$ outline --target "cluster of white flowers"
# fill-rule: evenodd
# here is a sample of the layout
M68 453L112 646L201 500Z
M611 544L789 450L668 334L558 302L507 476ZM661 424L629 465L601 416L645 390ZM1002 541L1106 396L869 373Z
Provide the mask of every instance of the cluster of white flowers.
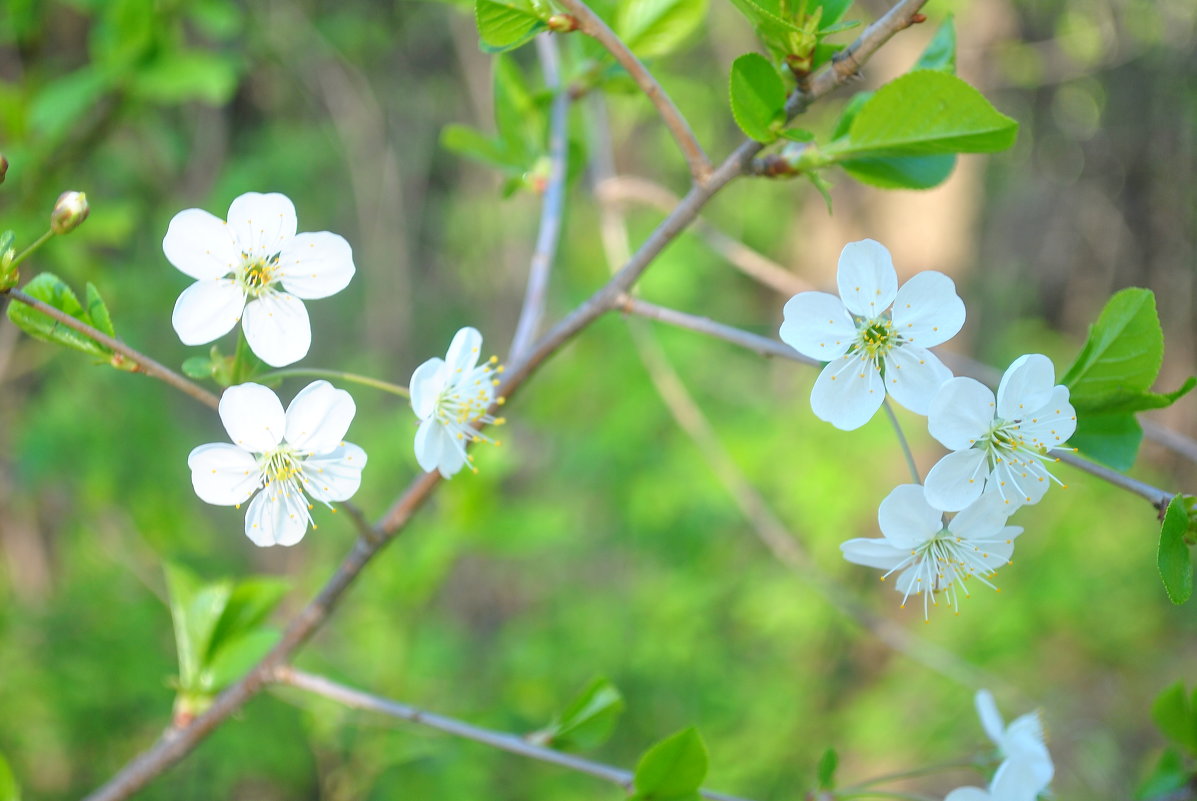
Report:
M1042 724L1036 712L1026 714L1013 721L1009 726L1005 726L990 691L980 689L975 696L975 705L985 732L997 746L1003 760L986 790L975 787L962 787L950 792L944 801L1034 801L1038 795L1046 790L1054 774L1054 766L1046 746Z
M846 431L866 424L889 396L909 410L927 416L929 433L951 451L928 472L925 487L917 484L898 486L879 506L878 523L884 537L852 539L842 545L843 556L851 562L885 570L882 580L897 572L896 588L905 603L911 595L922 595L925 618L940 594L957 610L960 595L968 596L967 581L974 577L991 588L990 577L1012 557L1013 541L1023 529L1005 523L1020 506L1037 503L1056 479L1045 466L1076 430L1076 418L1067 387L1055 385L1055 367L1046 356L1031 353L1017 359L1003 375L996 394L972 378L956 377L928 348L942 344L961 330L966 311L951 279L935 270L919 273L899 288L889 251L874 240L849 243L840 256L837 279L840 297L820 292L802 292L787 301L779 336L802 355L827 362L811 390L811 406L816 416Z
M303 300L329 297L347 286L355 272L351 248L344 238L328 232L298 234L294 204L285 195L248 193L235 198L224 221L201 209L188 209L172 217L162 245L169 262L197 281L179 295L171 321L184 345L206 344L224 335L242 321L245 341L256 356L274 368L292 364L308 354L312 332ZM233 443L210 443L194 448L188 459L194 489L201 499L211 504L238 507L253 496L245 515L245 533L257 546L292 545L300 541L312 523L310 499L329 505L355 495L368 457L360 447L342 440L357 409L349 393L321 380L309 385L295 396L285 412L274 391L253 382L228 387L220 398L219 415ZM469 327L457 331L445 359L426 360L411 377L411 405L421 421L414 440L416 459L425 471L437 470L447 479L473 460L466 450L469 442L495 442L480 431L481 426L504 423L489 412L505 400L495 394L502 368L494 357L479 365L481 334Z

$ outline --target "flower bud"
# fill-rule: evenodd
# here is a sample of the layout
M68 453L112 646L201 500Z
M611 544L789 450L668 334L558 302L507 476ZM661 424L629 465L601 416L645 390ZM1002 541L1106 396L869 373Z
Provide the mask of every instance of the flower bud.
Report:
M68 233L77 228L88 217L89 209L85 193L73 191L61 193L52 212L50 222L51 230L56 234L60 235Z
M578 20L571 15L565 14L553 14L546 22L549 29L558 33L568 33L578 30Z
M4 181L9 164L7 159L0 153L0 183L3 183Z

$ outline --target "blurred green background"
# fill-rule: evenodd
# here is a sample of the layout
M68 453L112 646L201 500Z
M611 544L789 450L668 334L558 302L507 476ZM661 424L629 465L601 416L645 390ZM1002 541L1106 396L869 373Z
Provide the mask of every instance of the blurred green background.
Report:
M983 752L969 686L887 647L766 551L693 441L679 429L651 382L622 318L608 316L559 354L509 406L503 447L478 449L479 474L455 477L372 567L298 663L355 686L513 733L538 729L593 675L610 676L628 701L617 735L593 756L628 767L651 742L694 723L712 750L708 786L757 799L801 799L826 746L839 749L844 782ZM202 350L182 347L170 326L170 308L189 280L165 262L159 242L173 213L196 205L220 216L243 191L283 191L296 202L301 230L335 230L353 243L359 275L337 298L310 303L315 345L303 364L354 370L401 382L464 325L476 325L501 356L513 332L540 207L532 191L501 199L501 177L438 146L440 128L455 121L491 131L490 58L479 51L468 7L428 3L188 0L0 1L0 148L12 163L0 194L3 223L27 243L41 233L59 191L86 190L93 211L82 229L45 247L23 271L52 270L74 285L98 284L123 338L172 366ZM844 242L870 235L890 245L901 273L934 267L954 275L970 314L953 346L1001 368L1028 350L1069 363L1103 300L1123 285L1154 288L1167 337L1165 389L1193 371L1197 144L1196 7L1188 0L962 0L928 5L932 24L956 13L962 75L1023 125L1013 152L965 159L943 188L887 194L837 177L832 217L808 184L741 180L713 202L707 218L819 287L829 287ZM324 583L355 536L347 521L317 509L318 528L292 549L257 550L243 537L240 512L203 505L192 493L185 457L196 444L226 439L216 415L153 381L113 371L22 336L4 319L0 336L0 745L29 798L71 799L94 787L156 738L169 721L175 658L161 562L174 559L209 579L273 573L293 582L279 622ZM1168 604L1155 571L1155 519L1145 503L1065 469L1069 485L1013 520L1027 529L996 593L975 592L957 617L940 608L927 625L870 571L843 562L839 542L876 533L875 506L906 474L884 418L846 435L812 417L807 399L815 372L658 327L653 334L713 424L718 438L837 591L910 633L976 667L1008 717L1041 706L1059 771L1053 788L1060 799L1127 798L1163 744L1146 711L1165 685L1194 676L1194 607ZM607 799L620 793L594 780L283 690L266 692L141 797L168 799ZM784 300L740 275L689 235L665 251L641 286L645 298L773 336ZM731 60L754 47L752 32L728 2L712 0L708 23L685 51L652 64L716 159L739 141L723 92ZM415 475L413 414L393 397L351 386L359 408L349 436L371 456L356 502L373 516ZM562 314L606 279L593 193L583 175L571 185L567 225L550 296L550 315ZM686 167L644 100L627 93L609 98L617 168L683 191ZM934 29L928 24L902 34L865 72L863 89L907 70ZM1197 487L1195 468L1148 442L1134 474L1169 488ZM914 415L901 415L925 471L939 454ZM932 794L983 779L961 770L905 785ZM811 112L807 127L826 137L847 90ZM1154 419L1193 435L1191 398ZM628 209L634 244L660 219L655 210ZM593 103L573 110L574 138L593 137ZM529 76L539 76L532 47L516 54ZM870 1L849 14L871 20L886 7Z

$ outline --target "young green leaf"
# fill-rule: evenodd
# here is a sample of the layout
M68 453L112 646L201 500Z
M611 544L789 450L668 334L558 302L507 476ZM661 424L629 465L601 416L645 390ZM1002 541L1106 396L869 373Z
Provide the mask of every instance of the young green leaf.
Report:
M835 784L835 774L838 764L838 755L834 748L828 748L823 754L819 761L817 768L817 780L819 789L824 790L830 790L834 788Z
M1090 457L1117 470L1126 471L1133 466L1143 435L1142 430L1132 414L1116 414L1084 413L1077 415L1077 430L1068 442Z
M624 708L624 701L618 689L607 679L599 677L592 680L561 712L544 731L538 733L538 740L560 750L585 750L597 747L608 739Z
M635 791L631 801L689 801L696 796L708 769L708 757L705 745L696 729L692 727L681 731L655 744L640 759L635 772L633 782Z
M95 286L89 281L85 288L85 295L87 302L86 314L90 319L95 328L112 337L116 336L108 309Z
M475 20L484 51L499 53L514 49L524 44L547 26L531 5L523 0L475 0Z
M196 576L180 566L167 563L165 568L179 661L180 686L183 691L200 690L200 679L212 635L231 594L232 587L228 581L202 585Z
M547 125L543 109L527 85L524 75L513 58L506 56L494 58L494 111L497 130L505 151L526 169L545 151Z
M252 577L240 581L234 586L218 622L212 634L206 658L211 659L218 651L226 647L226 642L246 635L258 627L285 595L289 588L289 583L280 579L269 577Z
M615 29L627 46L641 58L648 59L661 56L673 51L705 21L708 8L708 0L622 0L618 8Z
M2 754L0 754L0 801L20 801L20 791L14 775L10 767Z
M9 319L31 336L41 340L65 346L106 360L112 354L108 348L46 315L22 303L13 302L8 305L7 312ZM42 273L27 283L24 289L25 293L46 303L89 325L95 325L70 288L58 277L49 273Z
M1129 288L1114 293L1091 328L1086 342L1075 361L1060 380L1070 388L1071 401L1078 409L1086 408L1086 402L1121 392L1140 393L1149 390L1159 372L1164 348L1163 334L1156 311L1154 295L1149 289Z
M1161 731L1170 739L1190 750L1197 750L1197 734L1194 730L1194 712L1184 686L1183 682L1177 682L1162 692L1152 703L1151 714L1153 720Z
M1157 565L1169 599L1175 604L1184 604L1190 597L1193 590L1193 566L1189 546L1185 539L1188 528L1188 516L1183 496L1177 495L1172 499L1167 508L1161 528L1157 557Z
M1019 123L995 110L979 91L953 75L933 70L921 70L906 74L878 89L859 109L852 121L847 136L828 145L825 151L841 160L866 157L917 156L969 152L995 152L1012 146Z
M838 25L854 0L824 0L811 4L809 11L813 14L815 7L821 7L821 16L819 22L819 29L825 35L852 27L859 23L850 23L846 27Z
M1185 770L1181 755L1174 749L1169 748L1165 750L1152 772L1140 785L1135 793L1135 800L1142 801L1169 797L1189 783L1190 777L1189 772Z
M1097 412L1107 414L1128 414L1146 410L1166 408L1197 386L1197 377L1190 377L1177 389L1168 393L1136 392L1118 390L1107 395L1080 398L1078 403L1072 404L1080 412Z
M786 92L784 82L776 69L768 59L756 53L748 53L737 58L732 66L729 80L731 109L736 122L746 135L759 142L768 143L778 139L778 129L785 123L785 112Z
M953 153L938 155L902 157L880 157L846 160L839 164L851 177L863 183L884 189L929 189L942 183L954 169L956 157Z
M208 695L216 694L242 677L270 651L282 636L277 630L263 628L224 640L220 648L216 650L201 672L198 683L199 689Z
M182 363L181 368L183 374L192 379L201 380L213 377L218 366L211 358L204 356L189 357Z
M943 71L955 75L956 59L956 34L953 19L950 15L937 30L930 42L914 66L914 70L926 69Z

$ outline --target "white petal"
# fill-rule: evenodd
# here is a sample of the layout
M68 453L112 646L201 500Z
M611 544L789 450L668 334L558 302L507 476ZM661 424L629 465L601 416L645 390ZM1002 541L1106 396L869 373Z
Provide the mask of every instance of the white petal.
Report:
M306 532L309 521L309 513L305 497L290 481L281 485L276 482L267 487L254 498L247 510L245 522L245 534L258 546L265 547L276 545L290 546L300 541Z
M780 328L780 338L800 353L808 357L822 361L830 361L844 354L856 338L856 327L840 299L833 295L821 292L803 292L791 298L785 305L783 312L784 320Z
M172 316L172 325L185 345L197 345L211 342L231 330L241 317L245 304L245 292L231 279L200 280L186 289L177 299Z
M251 452L260 454L274 449L283 439L285 428L285 416L281 403L273 391L257 383L245 383L227 388L222 395L218 409L223 424L233 443Z
M284 245L279 258L279 274L283 287L290 293L302 299L314 299L328 297L345 288L355 273L351 246L342 236L328 232L298 234Z
M842 303L854 314L870 319L875 318L891 305L897 293L897 278L889 251L882 244L870 239L847 244L844 248L838 262L837 282Z
M247 342L254 353L265 362L274 367L282 367L302 359L308 352L311 342L310 322L304 305L297 297L281 292L272 292L249 302L245 308L243 327Z
M471 327L466 327L459 330L455 335L449 347L445 361L449 368L449 380L453 381L453 374L467 372L475 367L480 357L480 351L482 343L482 336L477 330Z
M1003 753L1008 760L1025 766L1028 774L1027 784L1033 786L1037 785L1037 793L1049 784L1054 775L1054 767L1045 743L1043 727L1037 712L1032 712L1015 719L1006 730L1002 745Z
M973 378L957 377L944 382L931 403L928 413L928 428L931 435L950 450L963 450L969 448L986 434L993 423L996 404L993 392Z
M339 447L356 412L356 407L352 396L347 391L336 388L327 381L320 380L311 383L295 396L286 411L285 437L287 442L299 450L322 454Z
M451 433L434 418L428 418L421 423L415 438L415 453L420 467L426 471L439 470L444 478L449 478L461 469L465 461Z
M234 271L243 259L231 231L224 221L205 211L198 209L189 209L180 212L173 217L163 240L163 251L168 261L183 273L200 280L209 280L223 277Z
M431 358L419 366L414 372L409 383L411 406L419 419L426 419L433 414L440 394L448 384L447 365L441 358Z
M1019 431L1030 444L1050 449L1062 446L1076 431L1076 411L1069 401L1069 389L1062 385L1056 385L1047 404L1022 418Z
M964 508L949 522L948 529L954 534L965 539L995 539L1003 529L1011 511L1009 507L1001 502L1000 498L992 494L985 494Z
M962 787L952 791L945 797L944 801L995 801L988 793L981 789L974 787Z
M991 692L985 689L980 689L975 696L975 705L982 727L991 740L1000 747L1004 733L1004 723Z
M367 461L366 453L358 446L351 443L345 443L329 453L316 455L305 459L301 467L304 478L304 489L315 499L324 503L347 500L355 494L361 483L361 473Z
M199 446L192 450L188 458L188 465L192 472L192 483L197 495L206 503L224 506L230 506L242 503L261 485L262 479L255 457L247 451L231 444L213 443Z
M284 195L277 193L263 194L251 192L241 195L231 203L228 214L228 224L234 235L239 249L252 257L268 257L279 253L287 242L296 235L297 227L296 213L292 202Z
M1021 506L1038 503L1046 493L1051 483L1036 466L1037 462L1032 459L1029 464L1018 461L1004 460L996 465L989 479L990 490L997 492L1012 510Z
M991 801L1033 801L1047 785L1041 779L1042 770L1041 763L1012 759L1008 759L999 766L990 785Z
M878 523L883 534L896 548L912 549L930 538L943 529L941 512L931 507L925 499L923 487L915 483L897 486L881 503L878 510Z
M894 303L892 317L896 332L906 340L925 348L936 346L946 341L959 332L965 320L965 305L957 294L952 279L938 271L924 271L914 276L898 290Z
M845 559L855 564L892 571L910 557L909 550L899 549L885 539L879 538L854 538L841 544L841 550Z
M931 352L914 345L900 345L884 357L886 368L885 385L889 395L906 408L918 414L926 415L935 396L942 385L952 377L951 371Z
M1019 419L1047 404L1051 397L1055 382L1054 366L1048 357L1038 354L1029 354L1020 357L1011 364L1002 377L997 393L997 415L1005 420Z
M879 372L872 362L858 354L849 354L826 365L815 382L811 395L812 410L816 416L842 430L853 430L862 426L869 421L883 402L885 395L884 385Z
M964 509L978 499L984 490L989 473L988 462L985 451L977 448L949 453L933 466L925 478L926 500L933 506L944 511L956 511Z

